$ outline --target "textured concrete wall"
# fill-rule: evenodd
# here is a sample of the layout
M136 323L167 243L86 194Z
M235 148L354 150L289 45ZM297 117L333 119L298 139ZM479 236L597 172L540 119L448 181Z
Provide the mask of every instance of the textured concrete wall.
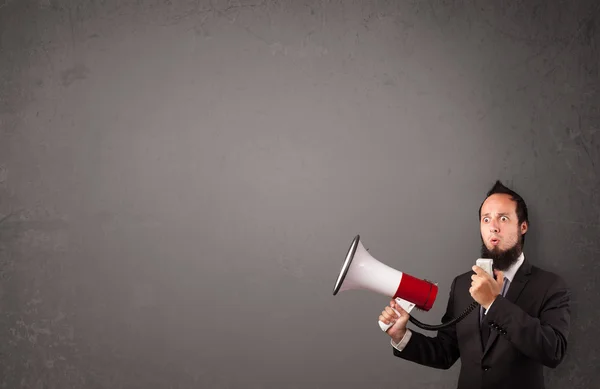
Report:
M392 356L388 338L377 327L377 316L389 299L365 291L331 296L332 286L352 236L359 232L375 257L400 270L440 283L440 298L430 313L416 313L421 321L439 323L452 277L471 268L479 252L477 209L487 189L499 178L526 198L533 217L525 254L537 265L561 273L574 289L572 333L566 362L548 374L548 388L591 388L598 380L600 217L599 7L594 1L469 2L363 1L132 1L2 0L0 8L0 388L346 388L454 388L460 364L445 372L405 363Z

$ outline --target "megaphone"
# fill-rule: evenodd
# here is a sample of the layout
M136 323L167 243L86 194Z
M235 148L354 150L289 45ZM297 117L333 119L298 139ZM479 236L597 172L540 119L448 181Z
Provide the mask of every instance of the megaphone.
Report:
M392 298L409 314L415 308L428 312L434 305L438 292L438 287L436 283L421 279L395 269L375 259L362 244L360 235L356 235L352 241L333 288L333 296L342 291L353 290L369 290ZM428 330L436 330L450 326L461 320L478 305L475 301L459 316L447 322L437 325L430 325L422 323L410 315L409 320L420 328ZM380 328L385 332L392 326L379 321Z

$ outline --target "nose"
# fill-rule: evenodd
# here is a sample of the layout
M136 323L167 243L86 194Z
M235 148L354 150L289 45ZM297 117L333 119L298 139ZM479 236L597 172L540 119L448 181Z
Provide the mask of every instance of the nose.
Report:
M494 233L498 233L499 232L499 228L497 223L496 221L492 221L490 224L490 231Z

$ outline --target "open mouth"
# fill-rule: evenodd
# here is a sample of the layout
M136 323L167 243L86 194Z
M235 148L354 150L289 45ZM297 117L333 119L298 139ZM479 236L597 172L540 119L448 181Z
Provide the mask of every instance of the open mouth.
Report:
M490 241L491 244L494 245L498 245L499 243L499 239L497 238L491 238Z

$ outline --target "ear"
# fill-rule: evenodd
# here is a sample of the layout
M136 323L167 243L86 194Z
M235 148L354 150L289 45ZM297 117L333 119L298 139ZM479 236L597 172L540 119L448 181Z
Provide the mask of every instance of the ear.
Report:
M521 225L521 234L525 234L526 233L528 229L528 225L527 222L523 222Z

